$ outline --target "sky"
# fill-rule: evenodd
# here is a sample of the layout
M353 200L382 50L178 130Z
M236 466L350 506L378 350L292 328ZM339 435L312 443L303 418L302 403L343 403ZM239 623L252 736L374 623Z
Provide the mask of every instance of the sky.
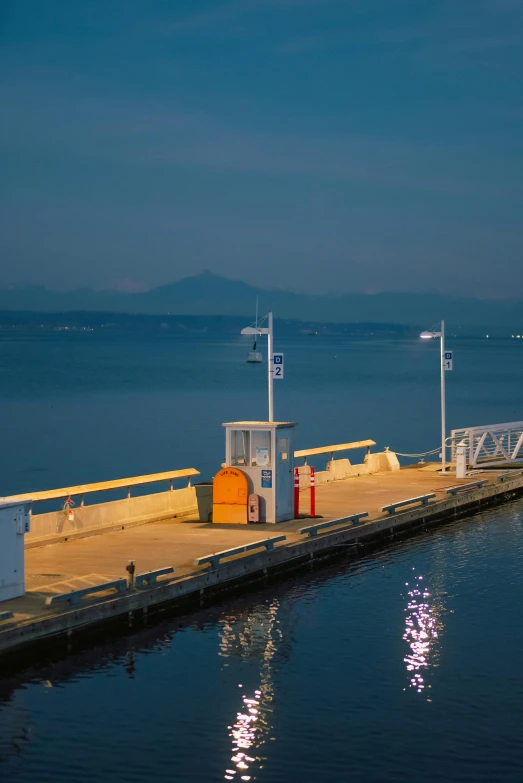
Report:
M494 298L520 297L523 283L523 0L106 0L2 0L0 10L0 285L27 282L65 289L80 286L142 290L206 270L264 287L281 287L302 292L429 291Z

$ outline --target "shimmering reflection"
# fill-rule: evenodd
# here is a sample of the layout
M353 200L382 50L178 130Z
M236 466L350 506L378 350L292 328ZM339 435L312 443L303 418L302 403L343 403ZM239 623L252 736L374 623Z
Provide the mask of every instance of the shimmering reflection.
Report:
M430 667L436 665L437 654L436 645L443 625L439 617L441 613L441 607L437 608L434 602L430 603L431 594L424 584L423 576L414 576L410 583L406 583L408 589L408 601L403 639L408 643L410 650L404 659L407 670L410 674L410 687L421 693L425 691L426 685L424 673Z
M241 692L242 704L235 721L228 729L232 744L232 754L224 775L225 780L236 780L249 781L256 770L261 768L266 758L260 754L260 749L268 739L272 739L270 718L274 694L271 662L282 640L281 630L277 625L278 600L274 599L266 607L258 607L244 617L224 619L221 631L220 655L231 657L240 657L244 659L256 659L260 661L260 687L249 693L243 693L243 684L237 684Z

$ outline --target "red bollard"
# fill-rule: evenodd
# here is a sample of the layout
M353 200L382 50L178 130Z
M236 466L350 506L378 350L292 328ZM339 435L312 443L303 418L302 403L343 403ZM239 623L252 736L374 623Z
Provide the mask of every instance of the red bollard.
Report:
M299 514L299 488L300 482L299 469L296 467L294 470L294 519L298 518Z
M315 470L312 465L310 468L310 517L316 517L315 500Z

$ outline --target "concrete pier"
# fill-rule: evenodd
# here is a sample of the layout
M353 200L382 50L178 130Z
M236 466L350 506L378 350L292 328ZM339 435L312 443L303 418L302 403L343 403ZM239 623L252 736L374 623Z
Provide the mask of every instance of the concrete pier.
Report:
M340 520L338 524L312 538L298 531L314 520L300 519L273 525L213 525L185 517L171 518L96 536L30 548L26 552L26 596L2 602L2 612L11 612L13 617L0 623L0 655L64 635L68 636L99 624L130 616L138 618L159 607L178 607L191 600L204 601L206 595L237 588L247 582L263 579L272 572L285 572L343 546L353 545L355 553L369 542L389 541L391 536L414 527L435 524L480 511L492 504L507 502L523 494L523 471L486 471L461 480L437 472L437 466L411 466L398 471L359 476L320 485L317 489L317 512L323 516L321 521ZM126 577L126 566L131 559L135 561L137 574L170 566L174 567L174 573L161 578L156 586L117 594L100 594L82 599L78 606L71 607L66 604L46 605L46 599L54 595ZM256 551L231 557L217 567L195 566L195 560L206 555L281 534L287 537L272 552ZM435 497L426 505L419 504L400 508L393 515L381 510L383 506L433 493ZM343 521L347 516L365 511L369 515L355 527ZM448 488L468 485L480 479L485 484L448 495ZM302 491L302 507L307 507L308 491Z

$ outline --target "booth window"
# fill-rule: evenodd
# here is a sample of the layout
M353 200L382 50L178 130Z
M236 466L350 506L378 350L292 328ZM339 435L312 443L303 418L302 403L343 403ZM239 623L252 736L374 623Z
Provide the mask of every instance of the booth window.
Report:
M254 467L267 467L271 465L271 435L270 431L265 431L253 431L251 434L251 465Z
M250 431L233 430L231 434L231 466L249 466L250 442Z

